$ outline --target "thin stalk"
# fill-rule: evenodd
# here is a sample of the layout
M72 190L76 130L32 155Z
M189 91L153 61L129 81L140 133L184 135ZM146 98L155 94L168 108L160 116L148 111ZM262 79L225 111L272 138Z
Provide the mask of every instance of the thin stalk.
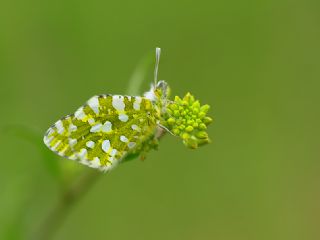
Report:
M63 223L69 213L76 204L88 191L92 186L99 178L102 174L100 172L93 170L88 170L81 176L62 193L60 198L55 206L50 213L42 223L38 231L32 239L39 240L47 240L51 239Z

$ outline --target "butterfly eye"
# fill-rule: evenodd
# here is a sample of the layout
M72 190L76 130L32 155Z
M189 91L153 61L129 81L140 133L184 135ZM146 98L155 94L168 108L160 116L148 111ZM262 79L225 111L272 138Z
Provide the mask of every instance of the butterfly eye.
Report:
M157 88L163 89L167 87L167 83L164 81L162 80L157 83Z
M168 96L169 90L168 84L165 81L161 80L163 81L159 81L157 84L156 89L156 94L159 96L157 97L162 97L166 98Z

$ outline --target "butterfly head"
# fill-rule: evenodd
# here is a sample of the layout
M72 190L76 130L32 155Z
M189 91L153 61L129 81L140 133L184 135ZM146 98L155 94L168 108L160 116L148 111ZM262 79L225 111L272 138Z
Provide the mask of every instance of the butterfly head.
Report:
M156 85L152 84L151 87L150 91L147 92L143 95L147 98L153 102L160 102L164 103L167 100L170 93L170 88L168 84L168 83L163 80L162 80L158 82L157 83Z
M168 83L162 80L158 82L156 87L155 88L154 92L157 99L162 100L163 100L163 101L167 99L170 93L170 89Z

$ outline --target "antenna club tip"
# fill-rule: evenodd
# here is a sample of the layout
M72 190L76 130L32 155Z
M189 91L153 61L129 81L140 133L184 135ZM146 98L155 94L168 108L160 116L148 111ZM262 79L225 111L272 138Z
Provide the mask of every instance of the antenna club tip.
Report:
M154 78L154 86L158 85L157 84L158 68L159 63L160 59L160 57L161 49L158 47L156 47L156 61L155 65Z

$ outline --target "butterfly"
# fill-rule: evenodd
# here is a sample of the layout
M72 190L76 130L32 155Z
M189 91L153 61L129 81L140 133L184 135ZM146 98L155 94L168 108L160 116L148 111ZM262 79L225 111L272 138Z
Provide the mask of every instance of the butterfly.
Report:
M60 119L49 128L44 136L44 142L49 149L61 156L71 160L75 160L90 167L99 169L103 171L107 171L113 168L119 163L129 154L138 153L143 150L144 143L155 139L157 134L165 128L161 124L161 119L168 103L169 85L164 81L157 81L157 76L160 53L160 48L156 48L156 55L155 78L150 90L141 96L109 95L111 94L93 96L82 106L76 110L74 114L68 115Z

